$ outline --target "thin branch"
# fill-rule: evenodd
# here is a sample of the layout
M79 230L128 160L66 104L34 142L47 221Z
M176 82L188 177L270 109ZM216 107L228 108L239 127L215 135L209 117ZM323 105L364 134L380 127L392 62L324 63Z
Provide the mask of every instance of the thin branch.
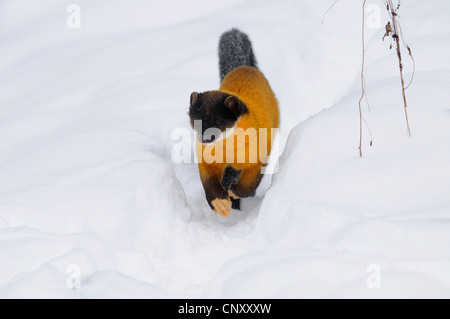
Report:
M374 145L373 144L373 136L370 128L367 122L363 116L363 121L369 133L370 137L370 146Z
M324 25L324 21L326 17L327 14L331 11L338 1L339 0L335 0L334 2L328 10L324 13L322 21L322 26Z
M406 94L405 83L403 75L403 63L402 59L401 50L400 39L401 35L399 32L399 24L397 18L397 13L392 2L392 0L388 0L390 8L389 12L393 23L393 29L394 33L393 37L396 44L397 56L399 61L400 75L402 87L402 93L404 104L405 115L407 126L409 136L411 136L411 132L409 122L407 108L408 107L407 103ZM400 2L397 6L397 10L400 8Z
M402 28L400 24L398 24L399 31L401 40L402 40L403 44L408 51L410 57L413 63L413 70L410 82L409 83L406 87L405 90L409 89L409 88L413 82L415 76L416 68L416 64L415 59L412 53L412 51L410 47L406 41L404 36Z
M369 113L370 111L371 113L371 108L367 92L367 89L365 89L365 98L367 105ZM364 75L364 87L367 88L365 77Z
M416 69L416 63L414 58L411 52L411 50L408 46L409 53L410 51L410 56L413 62L413 70L410 82L409 83L406 87L405 90L408 90L410 86L411 86L414 80Z
M364 156L363 155L362 149L363 129L363 122L362 105L361 105L364 98L366 94L365 83L364 73L365 61L365 11L366 1L368 0L364 0L363 4L362 25L362 49L363 55L362 59L361 80L362 93L361 97L359 101L360 126L360 140L359 147L360 157Z

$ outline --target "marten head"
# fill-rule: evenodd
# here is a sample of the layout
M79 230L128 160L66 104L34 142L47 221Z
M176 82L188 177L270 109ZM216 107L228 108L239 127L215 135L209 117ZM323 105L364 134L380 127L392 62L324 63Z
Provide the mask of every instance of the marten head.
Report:
M199 141L204 144L209 144L214 143L231 135L239 120L243 115L248 114L247 106L236 96L219 91L209 91L211 92L199 93L191 93L189 114L192 128L196 131Z

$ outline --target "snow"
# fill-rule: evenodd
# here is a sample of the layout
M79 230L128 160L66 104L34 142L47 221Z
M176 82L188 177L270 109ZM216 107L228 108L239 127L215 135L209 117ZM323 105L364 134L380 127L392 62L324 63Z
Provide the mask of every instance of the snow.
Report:
M450 37L449 1L409 1L402 6L402 27L417 60L416 79L407 92L413 138L407 137L396 56L382 40L383 28L367 29L367 57L366 78L372 112L363 111L374 137L373 148L365 129L363 159L358 158L359 122L357 103L360 95L359 78L361 59L361 1L339 1L321 26L322 15L333 1L262 0L205 1L101 1L73 0L81 9L82 29L67 29L67 1L47 0L31 5L25 0L1 0L0 5L0 189L0 298L188 298L399 297L450 297L450 105ZM217 45L222 32L236 26L250 35L259 64L278 95L281 111L280 147L284 150L277 175L266 176L256 198L245 200L242 212L234 211L228 220L213 214L206 203L195 163L178 165L172 161L172 132L178 128L190 129L187 113L190 92L218 88ZM68 289L71 264L81 268L81 289ZM381 289L368 289L369 270L380 268ZM406 78L411 78L411 65L405 53ZM381 24L388 22L383 7Z

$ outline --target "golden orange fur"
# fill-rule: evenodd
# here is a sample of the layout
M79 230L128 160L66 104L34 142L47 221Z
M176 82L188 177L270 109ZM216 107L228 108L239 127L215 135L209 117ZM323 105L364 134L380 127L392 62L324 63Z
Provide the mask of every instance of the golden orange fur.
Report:
M263 151L270 156L272 145L272 138L271 129L279 128L279 110L277 100L266 78L258 69L246 66L242 66L230 72L224 79L219 91L228 94L237 96L248 108L249 113L242 116L237 123L237 127L245 130L252 128L256 130L257 135L256 149L248 136L244 147L239 147L238 143L234 143L234 151L228 153L234 155L234 159L227 158L227 146L231 139L236 139L237 132L223 142L223 154L218 154L221 150L210 150L218 145L204 145L197 141L196 149L197 155L200 161L199 165L200 175L203 183L213 176L222 181L225 168L231 166L238 171L242 171L241 177L239 183L241 189L251 189L260 176L261 169L264 163L259 155L259 137L260 129L264 128L267 129L267 150ZM222 163L208 163L209 159L207 154L211 154L223 158ZM250 156L257 151L257 161L253 163L250 162ZM242 156L241 152L246 152L244 163L239 163L238 159L240 155Z

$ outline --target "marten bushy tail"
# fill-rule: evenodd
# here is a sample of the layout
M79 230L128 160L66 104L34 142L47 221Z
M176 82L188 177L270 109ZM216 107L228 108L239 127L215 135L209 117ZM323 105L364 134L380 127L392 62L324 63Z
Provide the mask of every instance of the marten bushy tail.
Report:
M249 66L257 68L257 63L253 52L251 43L248 36L244 33L236 29L233 29L224 33L221 37L219 45L219 57L220 77L222 82L228 73L241 66Z

